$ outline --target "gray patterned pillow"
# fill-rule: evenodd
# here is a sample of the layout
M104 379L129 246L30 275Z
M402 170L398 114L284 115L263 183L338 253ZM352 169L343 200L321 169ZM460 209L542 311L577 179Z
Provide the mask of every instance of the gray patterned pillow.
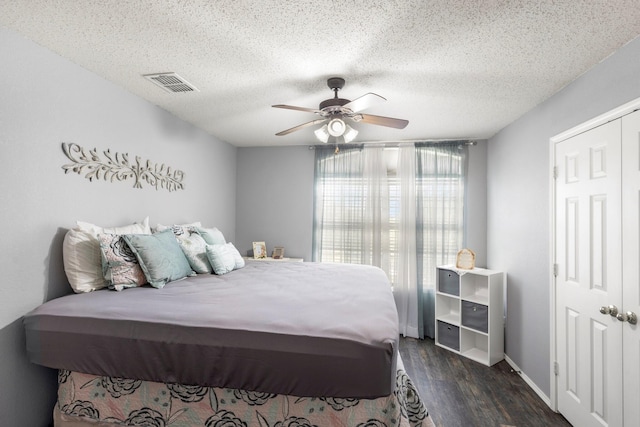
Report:
M126 288L141 286L147 283L146 278L137 260L135 255L121 235L104 233L97 236L102 254L102 264L103 274L109 288L120 291Z
M199 274L208 274L212 273L212 268L207 258L206 248L207 244L203 238L198 233L187 233L179 235L175 235L192 269Z

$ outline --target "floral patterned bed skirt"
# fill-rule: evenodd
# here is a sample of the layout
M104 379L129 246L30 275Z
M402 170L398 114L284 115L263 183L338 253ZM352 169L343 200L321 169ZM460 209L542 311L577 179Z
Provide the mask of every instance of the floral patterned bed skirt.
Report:
M403 368L399 366L396 377L396 387L393 395L374 399L299 397L231 389L159 383L155 382L97 376L67 371L59 371L58 399L54 413L55 427L98 426L190 427L194 426L215 427L257 426L262 427L346 426L381 427L386 426L427 427L434 426L412 382Z

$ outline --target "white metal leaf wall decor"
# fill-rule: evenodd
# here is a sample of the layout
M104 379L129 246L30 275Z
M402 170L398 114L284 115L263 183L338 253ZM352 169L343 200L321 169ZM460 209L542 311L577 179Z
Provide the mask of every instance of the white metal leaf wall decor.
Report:
M113 153L108 149L102 152L104 159L98 154L97 149L87 150L74 143L62 143L62 148L65 154L72 162L62 166L65 173L72 172L83 175L91 181L103 179L107 181L124 181L130 178L134 179L134 188L142 188L142 181L157 189L164 188L171 192L180 189L184 189L184 172L162 164L154 164L150 160L142 161L139 156L135 156L135 162L131 164L127 153Z

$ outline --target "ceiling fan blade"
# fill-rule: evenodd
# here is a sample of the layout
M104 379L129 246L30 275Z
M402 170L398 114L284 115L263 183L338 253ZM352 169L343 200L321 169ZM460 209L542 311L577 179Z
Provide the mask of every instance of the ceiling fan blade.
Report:
M395 128L400 129L404 129L408 125L409 121L407 120L388 117L379 116L366 114L360 114L361 118L360 122L370 124L383 126Z
M328 121L328 119L317 119L294 127L280 132L276 133L277 136L283 136L298 130L311 126L324 123Z
M322 115L324 115L324 112L320 110L310 108L293 106L287 105L279 104L277 105L272 105L272 107L276 108L280 108L294 110L301 111L310 112Z
M368 93L344 105L343 108L347 108L354 112L358 112L368 108L383 101L387 99L383 97L374 93Z

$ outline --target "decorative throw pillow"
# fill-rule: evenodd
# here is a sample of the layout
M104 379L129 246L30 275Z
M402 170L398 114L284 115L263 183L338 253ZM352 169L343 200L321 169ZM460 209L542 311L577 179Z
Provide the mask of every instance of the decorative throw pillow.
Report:
M140 223L135 223L130 225L115 227L104 227L81 221L76 221L77 228L90 233L97 237L98 235L103 233L116 234L151 234L151 230L149 224L149 217L147 217Z
M198 233L186 233L181 235L176 236L181 248L185 255L192 269L199 274L212 273L212 267L208 260L206 250L207 243L205 241Z
M201 235L207 244L211 245L226 244L226 241L222 232L218 229L214 227L210 229L200 227L196 227L196 232Z
M229 241L226 245L228 249L233 255L235 263L234 270L239 269L245 267L245 261L244 259L234 245L230 242Z
M171 229L176 236L193 233L197 227L201 227L201 222L196 222L185 224L175 224L170 226L159 224L157 224L154 230L155 233Z
M106 287L107 285L102 272L101 253L98 242L91 233L80 230L77 228L72 228L65 234L63 245L63 259L64 269L68 280L74 292L79 293L88 292Z
M219 244L217 245L208 245L206 248L207 255L213 269L213 272L218 275L223 275L234 270L236 263L236 261L233 253L226 244Z
M154 287L159 288L163 287L169 282L181 279L188 276L195 275L190 266L171 229L170 229L150 235L132 234L122 236L135 254L148 282Z
M141 286L147 283L146 278L141 268L135 255L121 235L113 234L101 234L98 236L103 258L103 275L110 289L120 291L126 288Z
M65 236L63 244L63 260L65 272L73 291L77 293L88 292L106 287L107 283L104 278L102 268L102 258L100 246L97 236L102 233L119 234L150 234L149 219L147 216L142 222L120 227L111 227L107 228L86 222L78 221L76 227L69 230Z

